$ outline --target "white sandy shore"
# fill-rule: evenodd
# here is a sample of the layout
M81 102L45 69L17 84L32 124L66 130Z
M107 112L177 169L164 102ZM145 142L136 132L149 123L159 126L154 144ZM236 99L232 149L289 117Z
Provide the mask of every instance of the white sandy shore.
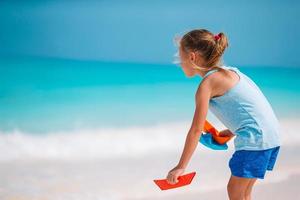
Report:
M178 157L178 154L144 156L143 158L130 158L115 160L98 160L81 162L45 161L16 161L1 163L0 168L0 196L2 200L41 199L103 199L107 200L114 199L142 199L140 200L164 199L227 199L226 189L226 185L229 175L229 169L227 165L230 155L229 151L224 154L218 153L212 155L197 151L185 172L196 171L197 173L191 185L176 189L166 191L162 191L151 181L156 178L162 178L173 165ZM272 200L279 199L284 196L287 199L294 199L299 193L297 185L300 186L300 160L298 156L300 151L298 146L282 148L275 169L267 174L265 180L259 180L254 191L255 200L263 200L272 198Z

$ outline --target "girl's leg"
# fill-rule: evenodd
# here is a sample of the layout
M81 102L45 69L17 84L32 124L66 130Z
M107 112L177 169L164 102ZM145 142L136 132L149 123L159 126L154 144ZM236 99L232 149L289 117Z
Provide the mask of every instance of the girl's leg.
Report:
M247 188L250 183L252 179L253 178L247 178L239 177L231 175L230 179L227 185L227 189L229 198L231 200L244 200L245 195Z
M255 178L251 179L251 180L249 184L246 189L244 197L244 200L251 200L251 195L252 189L254 184L257 179L258 178Z

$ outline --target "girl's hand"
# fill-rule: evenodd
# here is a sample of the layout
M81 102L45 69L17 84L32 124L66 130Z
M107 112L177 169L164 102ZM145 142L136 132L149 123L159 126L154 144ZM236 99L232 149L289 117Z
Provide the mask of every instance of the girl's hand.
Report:
M220 130L219 135L221 137L232 137L235 135L228 129L226 129L221 131Z
M166 179L168 180L166 181L170 184L175 184L179 181L177 180L179 176L183 174L185 170L184 168L181 168L177 166L176 167L169 171L169 172Z

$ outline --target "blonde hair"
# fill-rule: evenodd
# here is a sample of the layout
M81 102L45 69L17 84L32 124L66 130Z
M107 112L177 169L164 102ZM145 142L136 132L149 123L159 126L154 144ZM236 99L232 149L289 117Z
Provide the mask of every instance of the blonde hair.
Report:
M226 48L229 46L227 37L222 31L216 36L208 30L204 29L195 29L188 32L181 37L177 36L176 35L175 40L178 46L186 53L193 51L199 53L202 58L203 58L205 62L204 66L199 66L195 64L197 63L192 62L194 68L198 69L202 71L207 71L215 67L220 67L223 63L222 56Z

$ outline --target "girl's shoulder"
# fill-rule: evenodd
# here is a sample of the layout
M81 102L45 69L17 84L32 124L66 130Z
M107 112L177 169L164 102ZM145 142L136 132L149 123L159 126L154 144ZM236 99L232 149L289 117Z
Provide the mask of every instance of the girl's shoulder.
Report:
M211 97L215 95L216 91L217 92L220 85L222 81L222 75L219 70L214 70L213 72L211 71L208 72L202 79L198 87L197 93L200 92L207 92L211 93Z
M208 72L203 79L200 84L200 85L204 84L203 85L198 87L205 87L210 88L211 96L212 97L220 96L227 92L227 91L240 81L240 77L236 72L236 70L229 70L227 69L231 69L234 67L224 67L214 71L208 74Z
M226 75L226 70L222 68L218 68L220 69L215 69L210 71L205 74L200 84L201 86L201 84L215 86L220 84L225 79Z

